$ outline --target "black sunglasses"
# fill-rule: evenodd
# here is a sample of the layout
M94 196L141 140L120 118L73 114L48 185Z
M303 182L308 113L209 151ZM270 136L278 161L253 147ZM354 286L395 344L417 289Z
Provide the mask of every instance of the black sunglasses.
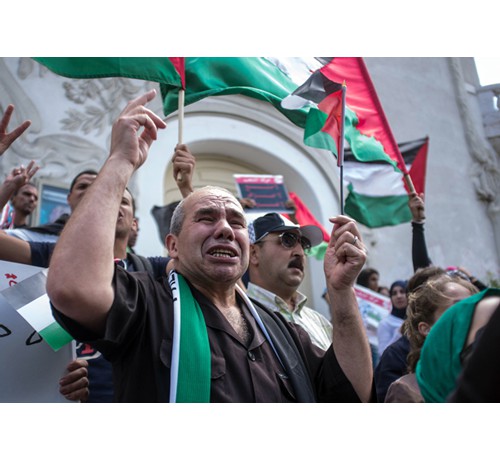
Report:
M287 249L293 249L299 241L304 251L311 249L312 246L310 241L307 238L296 233L286 231L278 235L278 238L282 246ZM258 243L265 242L260 240Z

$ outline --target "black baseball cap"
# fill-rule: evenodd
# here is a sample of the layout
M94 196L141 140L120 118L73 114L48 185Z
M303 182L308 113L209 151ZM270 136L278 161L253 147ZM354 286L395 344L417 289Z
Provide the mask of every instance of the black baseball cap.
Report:
M248 231L249 229L250 243L253 244L261 240L270 233L281 232L288 230L299 230L299 233L310 241L312 247L320 244L323 240L323 232L318 226L310 225L301 226L294 223L285 217L277 213L269 213L257 218L249 224Z

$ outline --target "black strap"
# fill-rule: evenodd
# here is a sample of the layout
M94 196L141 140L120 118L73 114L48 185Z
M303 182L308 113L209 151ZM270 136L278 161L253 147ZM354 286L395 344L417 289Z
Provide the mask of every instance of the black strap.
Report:
M255 300L251 299L257 310L274 344L278 354L292 383L296 396L298 402L311 403L316 401L314 390L302 355L294 339L284 324L284 320L277 314L271 311Z

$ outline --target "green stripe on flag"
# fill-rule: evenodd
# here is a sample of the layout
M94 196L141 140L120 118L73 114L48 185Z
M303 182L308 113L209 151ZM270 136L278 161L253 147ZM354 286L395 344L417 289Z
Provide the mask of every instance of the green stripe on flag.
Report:
M412 217L408 204L408 195L384 196L372 196L362 195L355 192L351 184L348 185L349 194L345 203L345 213L350 216L358 222L370 228L374 228L395 225L411 221Z
M177 87L181 87L181 77L168 57L60 57L56 58L46 57L32 58L49 69L53 72L69 78L80 78L85 79L96 78L119 77L130 78L156 82L171 85Z
M47 343L54 351L57 351L65 345L69 343L73 340L72 336L61 327L57 322L54 322L38 332L39 334Z
M333 138L328 133L321 131L325 124L328 117L327 114L315 108L311 107L307 116L304 134L304 143L310 147L328 150L332 152L337 156L338 155L336 146Z
M291 121L299 127L305 127L307 109L297 110L284 109L281 105L281 101L296 89L297 85L275 65L265 58L259 57L190 57L185 59L185 76L186 80L185 99L186 106L210 96L233 95L239 94L270 103ZM164 101L164 114L168 115L178 110L178 91L168 85L161 85L161 90Z
M63 346L70 342L72 338L55 320L52 314L49 297L45 294L16 310L40 335L55 352Z

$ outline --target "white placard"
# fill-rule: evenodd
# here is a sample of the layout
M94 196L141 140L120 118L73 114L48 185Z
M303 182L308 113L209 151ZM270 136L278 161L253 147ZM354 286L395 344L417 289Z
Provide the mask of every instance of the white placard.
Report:
M66 345L56 352L42 340L38 334L7 301L1 293L18 283L40 272L43 268L0 261L0 402L69 402L59 392L59 380L66 372L67 365L76 358L74 341Z

